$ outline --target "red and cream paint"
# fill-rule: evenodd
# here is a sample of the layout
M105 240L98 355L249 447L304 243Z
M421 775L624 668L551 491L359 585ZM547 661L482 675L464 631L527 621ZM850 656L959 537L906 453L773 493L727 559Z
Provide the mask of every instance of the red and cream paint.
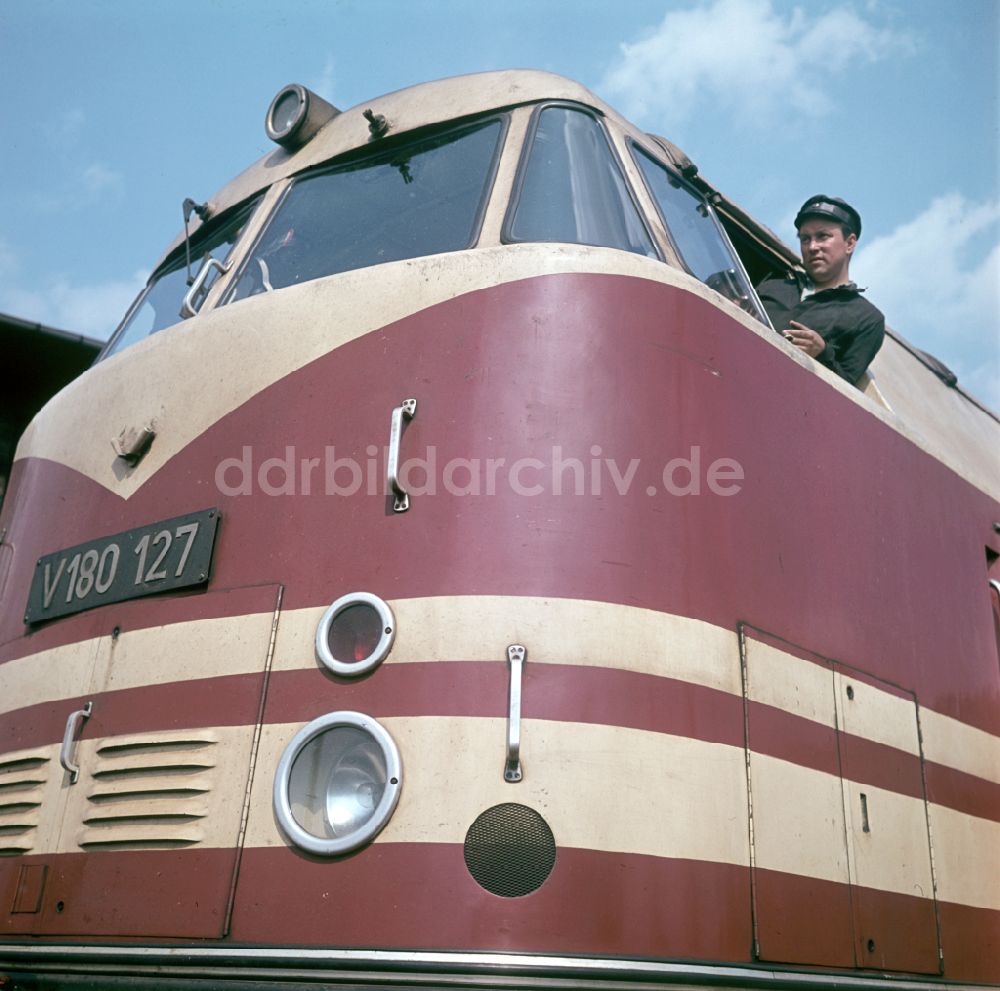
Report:
M23 439L2 522L13 550L0 566L0 773L30 778L31 809L0 810L0 824L36 818L16 835L26 852L0 858L0 930L11 938L211 939L226 943L544 952L881 969L1000 982L1000 670L986 584L986 547L996 547L997 496L971 483L900 423L685 275L651 260L591 249L524 246L402 263L339 276L235 304L161 333L98 366L49 405ZM404 457L553 462L553 457L640 462L626 495L604 474L602 491L556 494L544 469L522 476L544 490L529 497L500 484L494 495L414 494L409 513L392 514L383 494L326 495L316 476L312 493L227 495L216 486L218 465L250 448L255 459L323 457L327 446L362 465L386 440L391 409L412 395L420 406L404 437ZM397 812L372 844L344 858L323 861L288 846L270 809L273 774L284 746L307 720L340 708L376 716L399 743L405 780ZM85 540L214 505L223 513L208 590L110 605L27 631L21 619L36 558ZM512 800L536 808L551 826L559 852L551 877L531 896L505 900L480 889L463 864L464 832L483 809ZM314 659L313 638L324 607L347 591L376 592L394 608L398 638L385 664L355 683L331 675ZM192 786L154 832L133 835L102 814L116 762L155 752L175 755ZM673 495L662 487L662 467L697 448L703 465L728 458L743 469L736 494ZM508 643L526 645L521 784L503 783ZM118 479L109 439L125 427L152 419L158 434L146 460ZM65 719L86 700L95 704L77 748L82 782L70 788L57 763Z

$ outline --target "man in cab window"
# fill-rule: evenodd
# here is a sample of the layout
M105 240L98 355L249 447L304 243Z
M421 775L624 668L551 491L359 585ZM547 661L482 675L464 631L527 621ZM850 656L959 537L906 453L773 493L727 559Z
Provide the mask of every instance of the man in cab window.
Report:
M861 220L857 211L840 198L817 194L806 201L795 218L802 258L809 280L805 283L794 277L767 280L756 289L775 329L808 355L852 384L857 384L882 345L884 334L884 317L878 309L860 295L862 291L849 277L849 264L861 231Z

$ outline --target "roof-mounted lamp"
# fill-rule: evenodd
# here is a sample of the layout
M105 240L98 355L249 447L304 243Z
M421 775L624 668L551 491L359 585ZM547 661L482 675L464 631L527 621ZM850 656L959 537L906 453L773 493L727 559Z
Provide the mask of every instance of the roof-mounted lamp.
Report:
M295 150L306 144L327 122L340 113L337 108L300 84L289 84L281 89L272 100L265 117L265 129L269 138L289 150Z

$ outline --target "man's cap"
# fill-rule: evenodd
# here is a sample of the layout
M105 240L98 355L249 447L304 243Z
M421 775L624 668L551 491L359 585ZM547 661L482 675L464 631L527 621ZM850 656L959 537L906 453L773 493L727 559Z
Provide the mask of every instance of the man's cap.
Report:
M799 210L794 222L797 231L803 222L810 217L831 220L845 226L859 238L861 231L861 218L857 211L842 199L821 194L810 197Z

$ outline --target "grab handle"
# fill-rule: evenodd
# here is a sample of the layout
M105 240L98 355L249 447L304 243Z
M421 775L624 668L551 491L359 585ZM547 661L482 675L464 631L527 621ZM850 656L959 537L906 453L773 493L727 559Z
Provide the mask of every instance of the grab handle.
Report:
M195 277L183 300L180 311L180 316L185 319L195 316L197 312L194 305L195 299L201 291L211 269L215 268L221 273L226 273L230 266L213 257L208 257Z
M394 496L393 506L394 512L406 512L409 507L409 497L399 481L399 466L403 421L412 419L416 412L417 402L414 398L404 399L401 405L393 409L391 420L387 462L387 483Z
M84 721L90 717L94 703L89 701L81 710L74 711L67 719L60 755L60 763L63 768L70 773L70 785L75 784L79 777L79 766L73 762L73 752L75 739Z
M522 674L527 652L525 646L514 644L507 647L507 656L510 672L508 706L506 757L504 776L505 782L516 783L522 779L522 769L520 759L520 738Z

